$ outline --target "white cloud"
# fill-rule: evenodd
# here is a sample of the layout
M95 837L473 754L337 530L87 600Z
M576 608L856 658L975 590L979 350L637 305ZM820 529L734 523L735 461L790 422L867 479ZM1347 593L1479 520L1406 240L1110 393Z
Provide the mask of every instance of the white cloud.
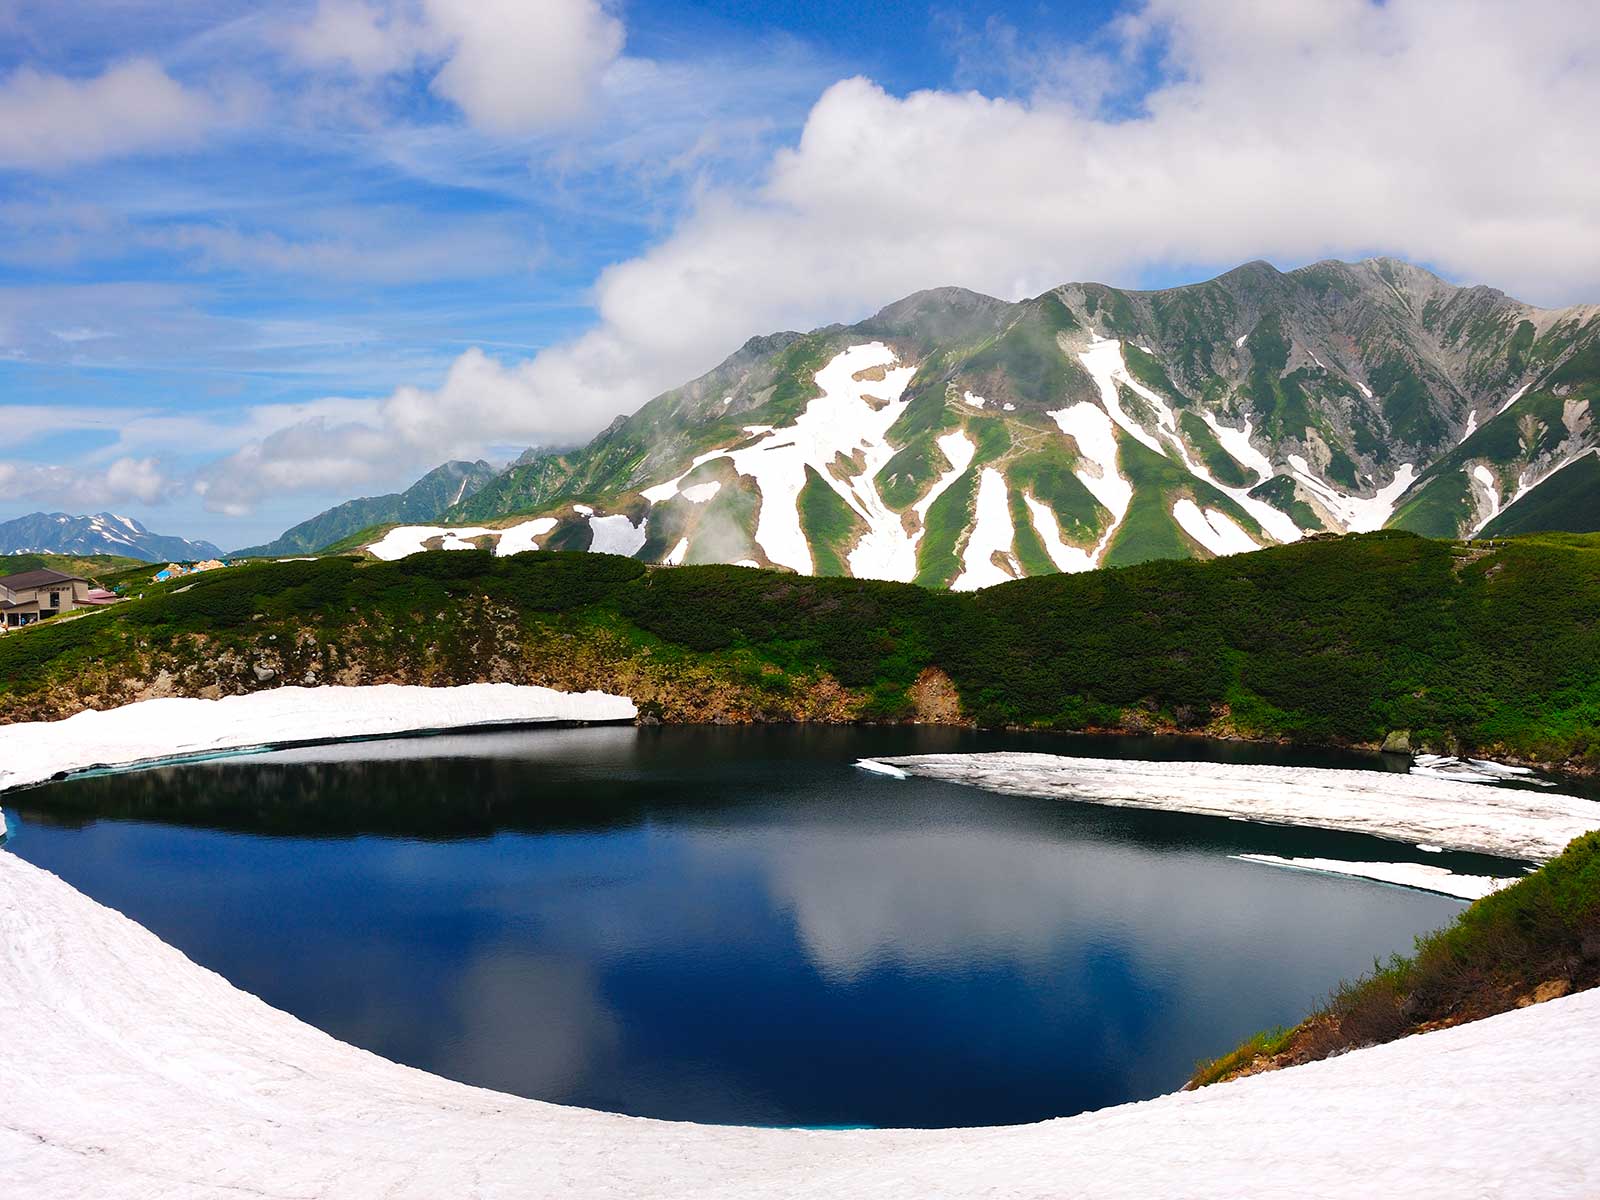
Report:
M43 503L75 512L88 511L105 504L133 500L148 504L162 503L175 493L178 485L170 479L156 459L123 457L100 469L33 463L0 461L0 493L12 500L21 499Z
M835 83L815 103L797 145L777 153L761 186L745 193L708 192L672 235L643 255L605 270L596 285L597 328L573 341L509 366L473 350L459 359L438 389L400 388L386 401L369 445L376 455L465 453L489 443L570 441L710 366L751 334L856 318L915 289L953 283L1013 298L1077 278L1125 279L1149 266L1392 251L1546 300L1600 289L1600 177L1593 171L1592 114L1600 109L1600 8L1558 0L1510 8L1480 0L1445 7L1419 0L1284 3L1268 12L1244 0L1153 0L1121 22L1096 71L1118 70L1157 47L1165 57L1165 77L1134 119L1108 118L1056 88L1027 102L932 90L898 98L863 78Z
M592 331L521 362L502 362L474 349L458 359L436 388L401 387L365 416L314 415L299 427L259 433L211 474L210 503L238 512L261 496L304 487L351 492L366 482L501 444L571 442L712 365L751 334L853 319L917 288L955 283L1013 298L1086 277L1126 283L1152 267L1393 252L1548 303L1600 296L1600 178L1593 169L1592 114L1600 108L1600 8L1573 0L1534 0L1516 7L1476 0L1444 6L1425 0L1298 0L1270 6L1239 0L1151 0L1111 25L1102 46L1054 55L1041 51L1009 69L1036 77L1027 99L993 99L972 91L891 95L864 78L839 81L817 98L796 144L777 153L754 186L704 189L674 231L644 254L604 271L593 290L598 319ZM570 118L597 85L624 90L639 74L621 54L622 27L592 0L521 4L432 0L382 5L325 0L298 49L305 61L371 76L438 66L433 85L486 131L523 130ZM320 241L306 246L209 236L204 252L262 265L335 253ZM1140 73L1154 60L1162 66L1153 88Z
M622 25L592 0L424 0L432 24L454 45L453 53L433 81L434 90L457 105L478 126L501 133L517 133L572 119L584 112L602 73L620 54L624 38Z
M292 51L306 64L323 67L344 66L362 78L375 77L405 69L420 55L437 51L437 42L413 11L399 5L387 7L358 0L320 0L311 22L291 30L286 38Z
M434 93L456 105L472 124L493 134L522 135L566 122L586 111L605 71L619 58L624 40L623 25L594 0L426 0L377 4L361 0L321 0L311 22L290 32L289 45L302 61L317 67L342 66L362 78L378 78L420 65L434 72L430 83Z
M94 78L74 79L22 66L0 82L0 167L52 169L144 151L166 149L193 143L217 120L217 110L210 100L185 88L149 59L136 59L113 66Z

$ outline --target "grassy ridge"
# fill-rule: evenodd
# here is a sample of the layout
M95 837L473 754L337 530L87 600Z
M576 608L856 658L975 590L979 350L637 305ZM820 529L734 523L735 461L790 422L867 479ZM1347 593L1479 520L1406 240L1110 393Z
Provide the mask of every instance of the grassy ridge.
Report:
M196 578L184 591L153 587L144 600L0 640L0 719L23 719L127 699L134 684L165 674L174 690L208 694L256 689L252 663L279 663L275 683L302 677L449 682L496 678L656 691L680 720L705 719L703 709L673 692L685 671L745 697L746 720L811 712L796 698L825 679L840 690L828 719L907 717L915 712L913 684L928 667L949 675L971 720L990 725L1188 729L1308 742L1372 743L1401 728L1422 744L1600 766L1600 535L1553 535L1473 548L1392 531L1282 547L1210 562L1155 561L1130 568L1024 580L966 595L907 585L709 566L659 570L611 556L539 552L499 559L481 551L422 554L392 564L340 559L245 566ZM583 673L553 674L555 646Z

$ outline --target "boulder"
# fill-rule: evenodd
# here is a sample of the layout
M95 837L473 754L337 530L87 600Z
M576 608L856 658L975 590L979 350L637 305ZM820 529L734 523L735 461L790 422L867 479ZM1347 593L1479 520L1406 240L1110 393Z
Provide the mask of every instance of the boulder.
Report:
M1408 754L1412 753L1412 748L1409 730L1395 730L1389 732L1382 743L1381 751L1385 753Z
M1540 983L1532 992L1518 999L1517 1008L1524 1008L1567 995L1571 990L1571 982L1561 977Z

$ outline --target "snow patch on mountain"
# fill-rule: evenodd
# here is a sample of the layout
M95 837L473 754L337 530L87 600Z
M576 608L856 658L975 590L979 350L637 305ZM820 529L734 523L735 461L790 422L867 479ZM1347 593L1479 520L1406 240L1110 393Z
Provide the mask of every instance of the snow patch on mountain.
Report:
M590 551L596 553L606 553L630 557L642 548L646 540L645 523L642 519L636 527L625 513L607 516L591 515L588 522L592 537Z
M498 535L499 531L481 527L456 527L409 525L395 527L387 532L382 539L367 546L366 550L375 557L385 561L394 561L424 550L426 541L436 538L443 538L442 549L471 549L476 548L464 539Z
M1155 395L1135 385L1125 366L1120 341L1097 338L1078 357L1098 387L1106 413L1129 434L1154 451L1165 456L1167 452L1160 441L1122 409L1118 384L1123 383L1148 400ZM1155 402L1158 417L1164 414L1164 424L1171 425L1171 411L1156 397Z
M1525 384L1510 395L1497 411L1497 415L1503 414L1519 400L1527 391L1530 385Z
M1016 577L993 562L994 555L1008 556L1012 553L1015 533L1010 511L1008 490L1005 479L997 469L985 468L980 476L975 505L975 522L963 555L963 570L950 587L956 591L974 590L1009 581Z
M737 450L719 448L700 455L676 478L640 492L655 505L679 494L681 480L702 464L726 458L738 473L753 478L762 499L754 538L770 562L810 575L814 568L810 546L800 523L799 498L809 465L865 523L869 530L848 558L853 575L907 581L916 574L914 542L878 493L874 478L898 449L889 442L886 433L907 407L901 396L915 369L898 366L895 353L880 341L848 347L814 375L822 395L812 400L791 426L747 426L744 432L758 440ZM846 482L834 478L830 466L840 454L849 459L859 455L865 469ZM853 377L878 366L890 368L880 381L863 381Z
M1082 460L1073 473L1096 500L1111 513L1112 519L1093 553L1092 564L1098 564L1126 515L1133 496L1133 485L1119 473L1115 429L1108 414L1097 406L1087 403L1081 403L1048 414L1077 446Z
M1482 463L1473 465L1469 476L1479 486L1475 489L1479 501L1478 510L1484 514L1475 524L1471 531L1472 536L1476 536L1485 526L1497 516L1500 510L1500 497L1498 483L1492 471Z
M1288 459L1295 479L1309 490L1343 528L1343 532L1356 533L1381 529L1393 514L1399 500L1417 479L1414 464L1406 463L1399 467L1392 482L1370 498L1350 496L1339 491L1316 476L1304 456L1289 454Z
M1223 556L1238 553L1247 553L1258 548L1256 542L1228 516L1214 509L1201 509L1191 500L1185 497L1178 500L1173 506L1172 515L1182 529L1214 555Z
M552 517L539 517L504 529L496 543L495 552L497 556L506 556L540 549L533 539L545 536L556 528L558 520Z
M719 481L714 480L682 489L679 493L682 497L692 503L701 504L708 502L717 495L722 486Z
M1024 502L1030 513L1032 523L1050 559L1058 569L1065 573L1076 573L1094 569L1099 549L1086 550L1067 544L1062 537L1058 519L1052 508L1035 500L1032 495L1024 493Z
M1202 410L1200 415L1225 451L1238 463L1258 476L1257 482L1263 482L1275 473L1270 460L1251 444L1252 425L1247 416L1242 430L1236 430L1220 422L1211 412Z
M958 430L937 438L936 444L951 466L934 483L925 495L911 507L920 520L925 523L928 511L941 494L966 472L976 454L976 446L964 431ZM919 542L923 531L919 529L915 540Z

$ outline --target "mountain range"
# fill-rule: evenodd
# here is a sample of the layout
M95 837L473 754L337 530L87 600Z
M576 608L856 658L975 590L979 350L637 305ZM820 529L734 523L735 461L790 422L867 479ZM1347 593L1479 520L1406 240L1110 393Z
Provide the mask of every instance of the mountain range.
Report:
M0 556L36 553L78 555L110 554L139 559L150 562L202 560L219 557L223 552L211 543L155 534L135 519L106 512L85 516L38 512L0 523Z
M610 550L657 563L729 562L974 589L1025 575L1234 553L1314 535L1398 527L1438 538L1600 528L1600 436L1592 407L1600 389L1600 306L1538 309L1488 287L1457 287L1405 261L1380 258L1354 263L1328 261L1284 273L1257 261L1196 285L1146 292L1078 282L1014 303L951 287L919 292L856 324L754 337L710 373L654 399L575 451L532 453L424 517L418 504L392 519L462 527L450 544L499 544L508 525L519 530L504 546ZM416 548L439 544L442 528L415 531Z
M386 524L430 520L474 495L497 474L487 462L450 461L435 468L403 492L349 500L290 528L270 543L238 550L237 555L266 557L305 554L317 551L371 527Z

